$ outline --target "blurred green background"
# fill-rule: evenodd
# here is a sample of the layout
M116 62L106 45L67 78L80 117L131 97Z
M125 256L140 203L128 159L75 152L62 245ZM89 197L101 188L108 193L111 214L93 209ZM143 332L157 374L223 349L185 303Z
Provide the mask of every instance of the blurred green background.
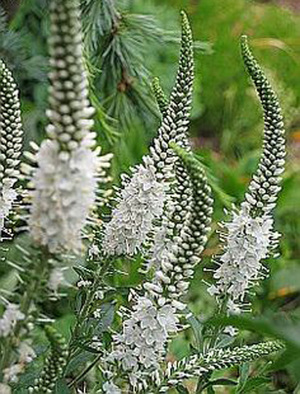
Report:
M287 164L282 191L276 213L276 227L282 234L279 258L269 264L271 275L258 290L254 302L254 311L257 316L263 316L271 327L274 323L274 315L284 316L292 331L281 329L283 338L287 337L300 348L300 107L300 0L264 1L236 0L138 0L116 1L110 9L102 8L108 1L83 1L82 3L86 42L86 59L91 81L91 97L97 109L96 125L99 141L105 152L111 151L115 154L112 171L114 182L118 184L120 173L139 161L155 135L160 119L150 87L152 76L159 76L164 89L169 95L177 67L180 18L179 11L184 8L190 17L196 43L195 67L196 73L191 129L191 137L195 150L205 164L213 182L215 205L214 225L205 257L205 264L209 268L212 255L218 252L216 231L218 221L224 218L223 209L242 200L244 192L258 159L261 146L263 126L262 113L254 90L244 69L239 51L239 36L247 34L254 53L270 79L281 100L286 125L288 146ZM48 33L47 0L23 0L22 4L5 1L0 2L3 7L0 18L0 55L12 68L21 91L24 126L26 131L26 146L31 139L39 141L43 138L46 121L44 111L47 106L47 53L46 38ZM300 393L300 365L299 354L292 363L282 360L275 373L275 392ZM200 267L195 277L189 297L191 309L200 315L213 311L214 302L207 294L202 280L211 276ZM184 337L173 344L173 353L180 358L185 352ZM131 264L127 280L127 285L138 282L137 274ZM256 327L244 337L254 340L265 332ZM117 28L108 19L114 12L118 21ZM264 388L255 392L272 392ZM275 321L279 328L283 319ZM9 11L8 19L3 10Z

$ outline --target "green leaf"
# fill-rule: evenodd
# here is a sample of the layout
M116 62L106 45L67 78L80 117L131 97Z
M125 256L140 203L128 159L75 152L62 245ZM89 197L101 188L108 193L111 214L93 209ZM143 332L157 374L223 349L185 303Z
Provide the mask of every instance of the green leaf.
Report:
M176 386L176 388L179 394L189 394L189 392L186 387L185 387L181 384L180 384Z
M238 381L225 378L220 378L218 379L217 379L210 381L210 384L213 386L236 386Z
M71 393L70 389L68 388L66 383L65 381L61 379L56 384L55 388L53 392L53 394L67 394Z
M91 361L94 357L94 355L89 352L85 351L83 351L78 355L73 358L72 359L68 364L65 374L68 375L69 375L73 372L78 368L83 366L84 365L89 361Z
M203 331L203 325L199 320L192 312L188 310L187 313L188 313L188 317L186 317L187 322L189 323L192 329L194 336L195 342L194 347L199 351L197 352L201 351L203 342L202 329Z
M240 373L238 385L236 389L236 393L240 393L243 388L245 385L248 379L250 371L250 366L248 363L244 363L240 366L239 367L239 371Z
M246 383L242 390L237 391L237 393L245 394L246 393L253 393L255 388L256 390L257 388L267 384L270 383L271 380L269 378L265 377L253 377L255 378L250 378Z

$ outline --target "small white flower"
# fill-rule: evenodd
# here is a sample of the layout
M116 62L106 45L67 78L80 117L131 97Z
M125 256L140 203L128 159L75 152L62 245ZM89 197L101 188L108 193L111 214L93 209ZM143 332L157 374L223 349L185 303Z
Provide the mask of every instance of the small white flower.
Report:
M97 290L95 293L95 298L99 300L105 299L104 298L104 291L100 290Z
M88 287L92 285L92 282L88 280L79 280L81 281L77 282L77 287L79 288L84 287Z
M100 319L102 314L102 313L101 309L97 309L93 312L93 316L98 319Z
M121 394L121 390L112 382L106 382L105 384L104 382L103 389L104 393L109 394Z
M1 319L0 320L0 337L5 337L9 335L14 328L17 322L24 319L25 315L19 310L19 306L15 304L9 303Z
M58 291L59 287L67 283L66 282L64 275L65 268L56 267L51 270L48 282L47 287L55 293Z
M13 383L17 383L19 378L18 375L22 373L24 369L24 364L18 363L16 363L7 368L3 370L4 376L4 382L9 383L9 382Z

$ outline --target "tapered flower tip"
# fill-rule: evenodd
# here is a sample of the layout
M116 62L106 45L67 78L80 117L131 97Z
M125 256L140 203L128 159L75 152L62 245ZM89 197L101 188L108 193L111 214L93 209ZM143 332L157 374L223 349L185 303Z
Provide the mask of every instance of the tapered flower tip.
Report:
M180 12L181 18L182 34L185 35L192 37L192 32L189 20L187 15L185 11L183 10Z

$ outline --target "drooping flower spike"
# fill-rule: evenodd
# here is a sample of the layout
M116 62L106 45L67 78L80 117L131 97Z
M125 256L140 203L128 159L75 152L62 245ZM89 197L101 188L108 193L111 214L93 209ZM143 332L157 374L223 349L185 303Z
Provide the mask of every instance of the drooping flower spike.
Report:
M216 283L209 288L210 294L216 295L219 300L227 298L227 305L229 313L240 313L249 290L257 281L263 277L266 269L262 264L262 260L270 256L277 245L279 234L273 231L273 222L272 211L275 206L280 188L279 184L281 179L280 175L284 168L285 146L284 131L280 107L277 97L263 72L248 47L247 39L244 35L241 40L242 55L247 69L254 83L264 111L264 134L263 149L257 170L252 179L240 209L232 211L232 221L223 223L224 231L223 237L224 241L224 253L217 258L218 267L214 274Z
M36 156L37 166L32 180L34 186L29 223L31 235L36 242L47 247L52 254L61 251L72 251L77 252L81 250L81 232L96 201L97 178L100 170L105 168L109 165L110 155L99 157L100 148L93 149L95 133L90 132L93 122L91 117L95 111L88 101L88 81L83 58L81 27L79 17L79 5L77 0L52 0L50 5L51 35L49 39L51 71L49 75L50 80L49 99L50 108L47 112L49 123L46 130L48 137L42 144Z
M23 136L23 132L20 109L19 94L18 90L11 73L6 66L4 62L0 59L0 239L4 228L5 221L12 209L14 203L17 197L16 183L19 176L19 160L21 152Z
M218 370L229 368L235 365L239 365L259 359L284 349L284 344L279 341L270 341L252 345L247 345L230 349L213 349L204 355L194 355L175 362L169 362L162 376L156 373L152 377L154 384L157 388L157 393L164 393L185 380L202 377Z
M161 125L150 149L150 154L143 157L143 164L137 166L132 169L132 177L124 176L117 204L112 213L112 219L106 226L104 235L103 250L108 255L132 255L142 250L150 235L157 230L154 224L154 220L159 220L162 216L170 188L171 180L174 176L173 166L177 158L168 144L172 141L184 146L188 147L187 134L192 97L193 69L193 44L190 26L186 14L182 12L182 30L181 49L179 67L174 88L171 94L169 105L164 114Z

